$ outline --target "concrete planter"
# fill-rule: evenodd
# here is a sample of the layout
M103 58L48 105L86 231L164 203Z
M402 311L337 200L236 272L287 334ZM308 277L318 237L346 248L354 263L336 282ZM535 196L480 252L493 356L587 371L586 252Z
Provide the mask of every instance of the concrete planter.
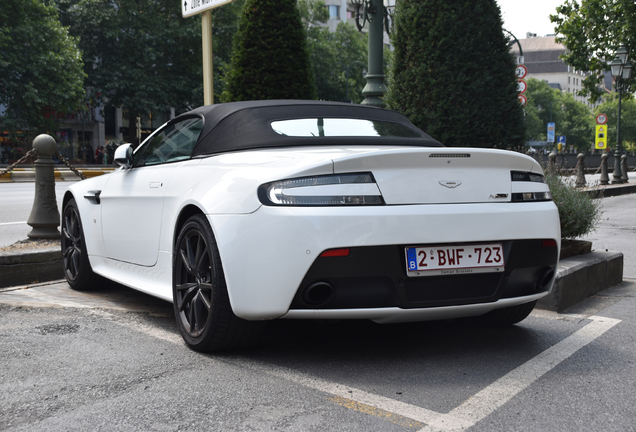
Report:
M60 279L64 277L62 262L62 256L60 247L54 247L26 251L22 250L7 252L0 252L0 288L15 286Z

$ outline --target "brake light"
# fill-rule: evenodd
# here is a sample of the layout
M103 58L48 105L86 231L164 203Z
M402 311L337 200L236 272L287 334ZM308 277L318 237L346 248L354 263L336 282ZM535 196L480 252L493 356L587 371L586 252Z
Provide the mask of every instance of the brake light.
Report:
M327 250L321 253L319 257L338 257L349 256L349 248L343 248L339 249L335 249Z

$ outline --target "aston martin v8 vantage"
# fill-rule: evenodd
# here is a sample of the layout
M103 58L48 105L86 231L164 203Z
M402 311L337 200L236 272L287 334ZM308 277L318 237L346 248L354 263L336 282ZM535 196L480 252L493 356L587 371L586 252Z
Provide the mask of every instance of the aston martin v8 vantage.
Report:
M522 321L553 285L560 247L559 215L539 164L528 156L504 150L444 147L399 113L360 105L310 101L254 101L205 106L176 117L158 129L134 150L128 143L117 148L114 161L119 167L114 173L75 183L63 195L62 244L64 272L71 288L85 291L107 279L172 302L180 331L188 347L201 351L232 349L250 343L263 321L275 319L367 319L382 323L417 321L480 316L491 323L507 325Z

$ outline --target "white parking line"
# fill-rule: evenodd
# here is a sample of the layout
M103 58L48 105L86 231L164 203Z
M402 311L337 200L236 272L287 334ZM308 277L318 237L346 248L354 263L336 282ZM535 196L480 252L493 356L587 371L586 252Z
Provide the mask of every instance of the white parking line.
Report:
M508 401L573 354L599 337L620 322L620 320L596 316L589 317L592 322L522 365L513 370L464 402L463 404L449 412L447 416L473 424L483 419L498 409ZM462 430L462 428L451 427L436 420L434 420L419 432L446 431Z
M250 360L228 359L225 363L238 365L284 379L306 387L405 417L426 424L419 432L441 432L462 431L472 426L494 412L515 396L524 390L559 364L618 324L621 320L597 316L587 317L591 322L563 340L544 351L497 380L448 413L440 413L351 387L331 382L285 368ZM126 326L149 335L172 343L183 344L181 337L173 332L147 326L140 327L137 323L127 323Z
M40 291L25 289L18 292L22 296L34 298L42 301L48 303L65 307L80 308L90 308L92 307L83 304L71 301L61 299L57 296L51 295L46 294Z
M9 225L16 225L25 224L28 222L26 221L22 221L20 222L10 222L0 223L0 226Z

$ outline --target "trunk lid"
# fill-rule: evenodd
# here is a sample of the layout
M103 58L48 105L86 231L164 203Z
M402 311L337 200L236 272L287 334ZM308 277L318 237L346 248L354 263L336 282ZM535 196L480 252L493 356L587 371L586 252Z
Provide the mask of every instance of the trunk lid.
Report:
M470 148L377 148L375 149L354 149L346 155L333 158L334 166L334 173L372 172L387 205L506 202L511 200L511 171L520 171L542 173L540 166L530 157L510 151Z

